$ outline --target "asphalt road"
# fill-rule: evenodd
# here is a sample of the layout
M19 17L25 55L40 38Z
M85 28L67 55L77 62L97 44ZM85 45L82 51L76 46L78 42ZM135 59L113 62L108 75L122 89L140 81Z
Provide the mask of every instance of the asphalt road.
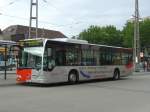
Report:
M75 85L58 84L50 85L46 87L33 86L17 85L15 84L15 80L10 78L6 81L2 80L0 80L0 112L150 112L150 73L137 73L133 75L126 78L122 78L121 80L117 81L106 80L87 82L82 83Z

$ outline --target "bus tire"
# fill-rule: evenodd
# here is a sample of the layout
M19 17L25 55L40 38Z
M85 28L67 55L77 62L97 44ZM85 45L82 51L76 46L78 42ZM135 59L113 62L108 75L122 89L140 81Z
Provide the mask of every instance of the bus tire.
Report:
M78 77L78 72L73 70L73 71L70 72L68 76L68 81L70 84L74 84L78 82L79 78Z
M120 78L120 73L119 69L115 69L114 71L113 80L119 80Z

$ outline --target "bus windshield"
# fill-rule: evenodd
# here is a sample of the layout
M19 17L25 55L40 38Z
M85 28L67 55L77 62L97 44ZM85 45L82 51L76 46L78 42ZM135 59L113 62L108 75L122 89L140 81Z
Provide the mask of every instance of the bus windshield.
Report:
M28 47L24 48L24 49L21 54L20 67L30 68L35 69L41 69L42 59L43 51L43 47Z

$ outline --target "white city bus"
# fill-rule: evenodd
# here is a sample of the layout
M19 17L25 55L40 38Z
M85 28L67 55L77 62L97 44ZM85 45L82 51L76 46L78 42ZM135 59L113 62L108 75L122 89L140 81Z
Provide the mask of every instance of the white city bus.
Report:
M19 66L17 69L17 82L20 83L26 83L26 82L46 84L49 83L66 82L75 83L79 81L85 80L98 79L108 78L112 78L116 80L123 76L127 76L132 73L133 66L132 61L132 49L112 46L101 45L91 44L84 40L80 40L64 38L48 39L42 39L38 38L40 39L29 39L21 41L20 43L23 47L20 54L20 61Z

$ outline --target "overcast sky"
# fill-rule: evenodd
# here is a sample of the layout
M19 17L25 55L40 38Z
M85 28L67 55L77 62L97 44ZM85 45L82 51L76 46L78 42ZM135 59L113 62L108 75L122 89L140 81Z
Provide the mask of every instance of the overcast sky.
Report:
M69 37L74 36L72 35L77 35L82 31L87 28L91 25L98 25L102 26L109 25L115 25L118 29L122 29L127 20L131 18L134 13L134 4L135 0L39 0L39 27L42 28L61 31L63 33ZM29 25L30 0L0 0L0 28L3 29L11 25L15 25L17 24L24 25ZM139 0L140 16L143 17L150 16L150 0Z

